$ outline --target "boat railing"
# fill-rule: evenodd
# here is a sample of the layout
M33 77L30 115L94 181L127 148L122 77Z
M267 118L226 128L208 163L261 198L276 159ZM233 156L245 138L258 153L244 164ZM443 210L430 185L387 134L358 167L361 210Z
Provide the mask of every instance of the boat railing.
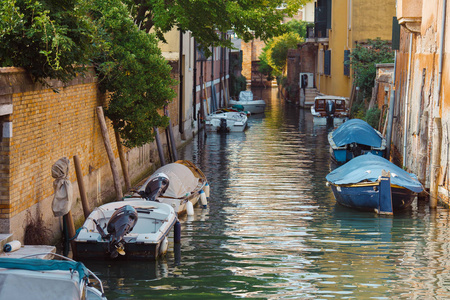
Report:
M28 258L37 257L41 256L52 255L61 259L68 260L66 261L76 262L76 261L72 259L62 255L56 253L50 252L45 252L41 253L37 253L29 255L24 256L21 258ZM97 281L100 287L102 295L104 295L104 290L103 285L101 281L91 270L86 267L87 272L88 270L89 275L92 275Z

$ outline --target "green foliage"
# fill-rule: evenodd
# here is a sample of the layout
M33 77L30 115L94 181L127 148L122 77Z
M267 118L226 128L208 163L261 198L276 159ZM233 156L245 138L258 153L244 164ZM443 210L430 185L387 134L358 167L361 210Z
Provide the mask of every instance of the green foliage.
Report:
M136 24L140 24L148 33L151 29L156 32L159 38L163 39L163 33L167 32L174 27L184 31L190 30L207 55L211 54L208 47L213 46L219 46L232 47L231 41L221 37L217 32L226 32L231 29L244 41L260 38L266 40L283 32L282 20L286 16L291 16L298 11L301 5L309 1L303 0L298 1L290 0L286 1L280 0L269 1L265 0L256 0L252 1L242 0L218 0L209 2L202 0L174 0L170 1L156 0L126 0ZM283 6L285 9L276 9Z
M168 119L157 112L176 96L172 88L176 83L170 76L171 67L162 56L156 40L155 35L146 33L138 29L129 15L127 7L118 0L97 0L93 9L96 24L100 30L99 35L99 54L95 60L96 69L99 75L99 87L102 92L109 92L111 96L110 102L105 113L113 122L114 129L118 130L127 147L140 146L153 140L154 134L153 127L167 127Z
M62 1L54 0L1 0L0 5L0 67L23 67L31 74L34 79L43 83L44 78L55 78L65 82L71 79L84 70L84 66L88 63L94 48L93 44L94 38L92 24L88 16L88 3L83 0L66 0Z
M378 107L374 107L368 110L367 110L364 120L370 125L375 128L377 128L379 123L381 112L381 111Z
M230 74L230 96L237 98L239 95L240 91L245 91L246 89L246 78L243 76L236 77L234 74Z
M350 55L351 61L351 65L354 71L354 76L355 84L360 87L362 93L364 98L371 94L371 90L373 86L376 75L376 64L383 63L390 63L394 62L394 53L388 42L378 38L374 40L369 40L364 44L357 44Z
M285 24L286 28L287 26L287 32L291 32L298 33L302 38L306 38L307 30L308 25L310 25L310 23L300 20L293 19L286 23Z

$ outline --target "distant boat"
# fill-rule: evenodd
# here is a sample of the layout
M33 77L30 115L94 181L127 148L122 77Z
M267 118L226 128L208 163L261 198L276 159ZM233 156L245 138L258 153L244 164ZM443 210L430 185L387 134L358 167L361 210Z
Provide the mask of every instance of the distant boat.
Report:
M371 153L380 156L384 156L386 147L386 141L380 132L376 130L363 120L357 119L351 119L342 124L335 130L328 134L328 140L330 145L330 149L332 157L338 164L342 164L362 154Z
M206 117L205 122L205 127L207 131L220 132L242 132L246 129L248 120L246 113L242 112L236 112L230 111L226 112L219 110L214 113Z
M86 268L84 264L56 254L50 253L66 260L52 260L33 258L8 258L4 257L0 258L0 299L33 299L58 300L63 299L106 300L101 282L95 274ZM94 287L88 278L94 278L99 286L100 290Z
M252 114L257 114L264 113L266 105L265 101L261 99L255 101L252 91L241 91L239 95L239 99L238 101L231 99L229 101L229 105L233 106L237 105L242 106L243 111L248 111Z
M190 161L186 160L177 160L179 161L162 166L153 173L137 192L141 194L145 192L150 195L150 200L161 202L172 206L179 216L186 214L188 203L189 201L192 207L196 205L199 200L206 201L206 196L209 191L204 192L207 185L207 179L203 172L194 164ZM164 190L158 193L159 196L152 196L162 185L167 185ZM166 182L161 182L161 181L169 180ZM206 206L206 202L202 205Z
M377 211L385 213L390 213L409 207L417 194L423 191L422 185L414 174L405 171L382 157L369 153L357 157L329 173L326 177L327 183L331 188L336 199L336 201L342 205L360 210ZM388 185L385 184L389 181Z
M343 97L327 95L324 95L315 97L314 103L310 109L313 116L313 121L315 125L327 125L331 120L334 125L341 124L348 119L349 113L348 102L347 98Z
M134 260L146 259L147 260L155 260L162 256L167 252L168 239L169 234L174 228L177 218L176 213L170 205L135 197L136 198L128 198L124 201L119 201L107 203L98 207L89 215L75 239L75 248L74 255L79 259L114 259L118 258Z

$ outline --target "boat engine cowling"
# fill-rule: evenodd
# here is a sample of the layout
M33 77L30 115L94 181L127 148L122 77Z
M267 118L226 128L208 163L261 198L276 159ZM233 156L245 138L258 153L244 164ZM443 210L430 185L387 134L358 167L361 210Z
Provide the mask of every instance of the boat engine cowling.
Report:
M228 132L227 122L226 118L221 118L220 120L220 124L218 130L218 132Z
M129 205L125 205L116 210L111 217L107 225L107 230L109 238L109 251L112 258L118 257L118 254L125 255L124 248L125 245L124 236L132 231L138 219L138 214L134 207Z
M158 197L164 194L168 187L170 182L168 176L163 173L159 173L154 176L155 177L150 180L146 186L144 191L140 191L139 194L144 198L151 201L155 201L157 197Z
M335 112L336 108L335 107L335 102L331 100L329 100L326 102L326 106L325 108L327 117L328 116L333 116Z

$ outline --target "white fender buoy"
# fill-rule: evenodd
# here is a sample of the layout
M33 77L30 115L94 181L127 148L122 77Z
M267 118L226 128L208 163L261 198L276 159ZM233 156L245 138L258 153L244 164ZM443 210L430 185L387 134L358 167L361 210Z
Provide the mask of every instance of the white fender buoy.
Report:
M186 212L188 216L190 216L194 215L194 210L192 202L188 201L187 200L186 207Z
M161 256L165 255L168 249L168 242L167 235L161 243L160 248L160 254Z
M6 252L12 252L17 250L21 248L21 242L17 240L14 240L4 245L3 251Z
M209 198L210 194L210 186L208 182L207 181L203 189L205 193L207 198Z
M207 206L207 198L206 194L202 189L200 192L200 200L203 207L204 208L208 207Z

